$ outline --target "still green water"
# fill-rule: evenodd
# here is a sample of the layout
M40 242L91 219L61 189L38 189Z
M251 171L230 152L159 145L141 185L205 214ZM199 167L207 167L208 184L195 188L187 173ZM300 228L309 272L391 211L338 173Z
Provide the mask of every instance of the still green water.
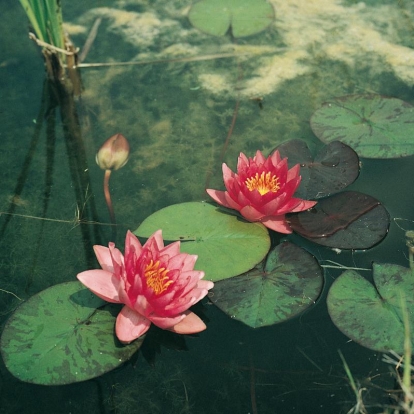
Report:
M119 131L128 138L132 149L129 163L111 176L111 189L118 225L117 245L122 246L126 229L135 230L145 218L162 207L181 202L207 199L204 188L222 188L221 163L225 162L234 169L239 151L252 155L259 149L267 153L286 139L303 138L314 148L322 146L309 128L310 115L327 99L348 94L370 92L397 97L413 104L414 64L413 36L414 8L411 2L383 1L271 0L277 17L267 30L248 38L212 37L192 28L186 17L191 1L145 0L62 2L67 29L76 45L81 46L96 18L103 18L95 41L84 63L163 60L156 64L81 68L84 90L77 104L83 150L64 137L58 109L53 110L53 101L43 96L44 71L41 54L28 38L28 24L19 2L4 0L0 6L2 49L0 60L1 179L0 194L0 218L0 309L2 326L21 301L54 284L75 280L76 273L96 266L91 245L108 243L112 235L102 189L103 173L95 163L95 153L105 139ZM395 378L380 354L353 343L336 329L326 311L326 291L341 271L326 268L324 293L316 305L298 318L279 325L254 330L232 320L205 301L208 329L197 337L185 337L186 350L175 343L163 347L151 365L140 352L137 360L97 379L69 386L48 387L25 384L12 377L1 362L0 403L1 413L193 413L198 414L229 413L347 413L356 403L337 350L341 350L354 376L365 389L364 398L369 413L385 412L385 406L394 403L389 391L395 387ZM392 224L386 240L369 251L335 253L291 235L289 239L311 251L318 259L333 260L345 266L368 268L373 260L407 265L404 229L414 228L413 157L397 160L362 160L361 175L351 189L365 192L381 200L392 217L407 220ZM236 122L229 140L227 136L236 113ZM185 57L187 61L172 61Z

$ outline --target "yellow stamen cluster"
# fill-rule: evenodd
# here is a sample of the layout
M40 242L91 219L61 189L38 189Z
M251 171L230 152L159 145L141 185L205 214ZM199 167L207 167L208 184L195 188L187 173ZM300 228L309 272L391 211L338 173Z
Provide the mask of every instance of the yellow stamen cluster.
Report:
M257 173L253 176L245 181L246 187L251 191L256 190L262 195L266 194L269 192L277 192L280 188L279 180L277 176L271 174L271 172L262 172L261 174Z
M167 289L169 285L173 283L173 280L170 280L168 276L168 269L164 268L160 268L160 262L158 261L154 263L152 259L149 264L147 264L145 268L144 275L146 279L148 287L152 289L157 296Z

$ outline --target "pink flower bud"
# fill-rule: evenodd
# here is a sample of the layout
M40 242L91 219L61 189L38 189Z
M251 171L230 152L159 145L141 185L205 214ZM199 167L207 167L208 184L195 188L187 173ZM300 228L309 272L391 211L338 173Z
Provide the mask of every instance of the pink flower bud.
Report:
M130 149L129 144L127 140L122 134L118 133L106 140L99 150L96 155L96 161L100 168L104 170L117 170L122 167L127 163L129 156Z

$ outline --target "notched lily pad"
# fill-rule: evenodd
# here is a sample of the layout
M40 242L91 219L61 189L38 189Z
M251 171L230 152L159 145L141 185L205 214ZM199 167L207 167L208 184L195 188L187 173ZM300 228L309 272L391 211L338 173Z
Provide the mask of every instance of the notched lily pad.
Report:
M157 230L162 229L164 241L181 241L181 251L198 256L195 268L204 271L206 280L217 281L237 275L251 269L265 257L270 247L270 238L267 230L261 223L249 223L208 203L200 202L190 202L173 205L162 209L147 217L134 233L138 236L147 238Z
M352 191L340 193L319 201L317 205L308 211L289 216L290 225L294 231L311 241L324 246L342 249L367 249L379 243L387 234L390 220L388 213L378 200L366 194Z
M83 381L99 376L117 367L129 359L141 346L143 337L126 346L121 344L115 337L114 329L116 317L120 309L118 305L108 304L94 295L79 282L75 281L53 286L33 296L16 310L6 323L1 339L1 352L6 366L13 375L23 381L45 385L60 385Z
M201 0L192 6L188 16L192 25L201 31L216 36L224 36L231 27L232 34L235 38L249 36L260 32L267 28L274 19L274 11L272 5L263 0Z
M305 199L316 199L340 192L355 181L359 173L359 158L355 151L348 146L338 141L331 142L323 148L313 157L306 143L301 140L291 140L282 144L277 147L282 157L288 157L289 165L291 167L296 164L300 164L300 174L302 178L301 183L294 196Z
M284 242L271 251L265 260L247 273L215 283L210 300L232 318L236 319L254 328L275 324L285 321L299 314L309 307L313 305L321 293L323 285L323 273L316 259L309 253L303 249L289 242Z
M373 264L374 286L354 270L347 270L336 279L330 288L327 299L328 311L333 322L343 333L354 341L370 349L382 352L393 350L400 354L404 354L404 339L405 333L402 306L405 306L408 312L411 336L411 341L414 341L414 328L413 324L414 306L414 275L411 269L392 264Z
M324 104L312 115L310 123L313 131L318 138L325 143L338 140L352 147L360 157L373 158L394 158L414 155L414 107L401 100L373 94L368 95L351 95L332 99Z

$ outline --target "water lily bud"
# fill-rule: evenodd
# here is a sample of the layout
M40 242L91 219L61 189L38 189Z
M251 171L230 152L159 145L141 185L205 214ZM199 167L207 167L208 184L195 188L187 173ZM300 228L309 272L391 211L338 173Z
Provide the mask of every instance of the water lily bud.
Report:
M96 161L100 168L104 170L117 170L122 167L127 163L129 156L130 149L129 144L127 140L122 134L118 133L106 140L99 150L96 155Z

